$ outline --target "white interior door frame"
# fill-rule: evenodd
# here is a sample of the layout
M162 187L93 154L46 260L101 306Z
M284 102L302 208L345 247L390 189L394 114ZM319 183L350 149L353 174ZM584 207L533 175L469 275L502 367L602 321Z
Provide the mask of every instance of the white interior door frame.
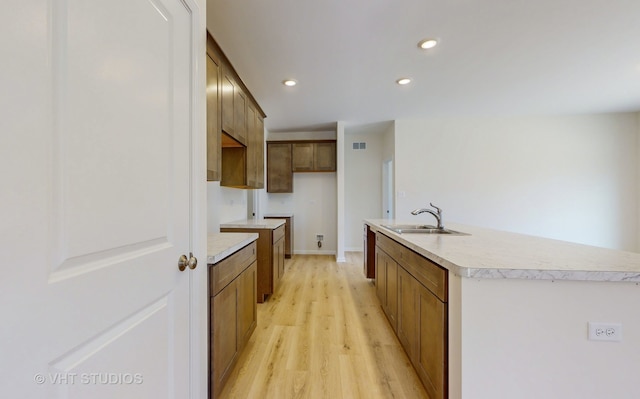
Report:
M393 160L385 160L382 165L382 212L383 218L388 219L394 219L395 211L394 197Z

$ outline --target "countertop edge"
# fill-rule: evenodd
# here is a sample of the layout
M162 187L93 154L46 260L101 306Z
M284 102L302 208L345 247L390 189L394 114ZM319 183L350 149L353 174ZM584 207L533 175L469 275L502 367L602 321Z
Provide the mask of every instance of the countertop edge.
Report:
M607 271L585 270L564 270L560 268L543 270L534 268L526 269L513 269L502 267L489 267L477 268L459 265L405 239L402 235L389 230L383 227L375 221L370 219L365 219L364 223L377 233L379 232L393 239L401 244L443 267L459 277L477 279L515 279L538 280L560 280L604 282L640 282L640 272L630 271Z
M226 233L217 233L209 234L207 240L208 242L207 265L213 265L223 260L247 245L257 240L260 234L256 233Z
M273 230L285 224L287 220L283 219L248 219L246 220L241 220L225 223L221 223L220 226L221 229L226 228L251 229L269 229Z

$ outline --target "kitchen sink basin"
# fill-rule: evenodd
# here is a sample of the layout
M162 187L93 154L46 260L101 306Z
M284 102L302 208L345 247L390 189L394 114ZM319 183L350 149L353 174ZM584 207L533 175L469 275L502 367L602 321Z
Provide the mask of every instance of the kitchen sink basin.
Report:
M412 233L427 234L458 235L469 235L469 234L447 229L439 229L432 225L381 225L385 228L400 234L408 234Z

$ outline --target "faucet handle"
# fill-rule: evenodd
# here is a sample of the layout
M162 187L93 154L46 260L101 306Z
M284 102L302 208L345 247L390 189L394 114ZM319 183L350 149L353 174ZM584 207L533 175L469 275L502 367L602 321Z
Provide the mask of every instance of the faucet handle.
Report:
M437 210L438 214L441 214L442 212L441 208L440 208L436 206L432 203L430 203L430 206Z

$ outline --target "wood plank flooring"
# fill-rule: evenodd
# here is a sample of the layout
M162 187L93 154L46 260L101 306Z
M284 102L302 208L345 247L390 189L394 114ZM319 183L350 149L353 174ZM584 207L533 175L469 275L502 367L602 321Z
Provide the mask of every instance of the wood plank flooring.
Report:
M221 394L220 398L367 398L428 398L426 393L386 318L377 299L373 282L362 275L362 253L347 253L347 263L336 263L334 256L294 255L292 259L286 261L286 272L279 288L264 304L258 304L258 325Z

